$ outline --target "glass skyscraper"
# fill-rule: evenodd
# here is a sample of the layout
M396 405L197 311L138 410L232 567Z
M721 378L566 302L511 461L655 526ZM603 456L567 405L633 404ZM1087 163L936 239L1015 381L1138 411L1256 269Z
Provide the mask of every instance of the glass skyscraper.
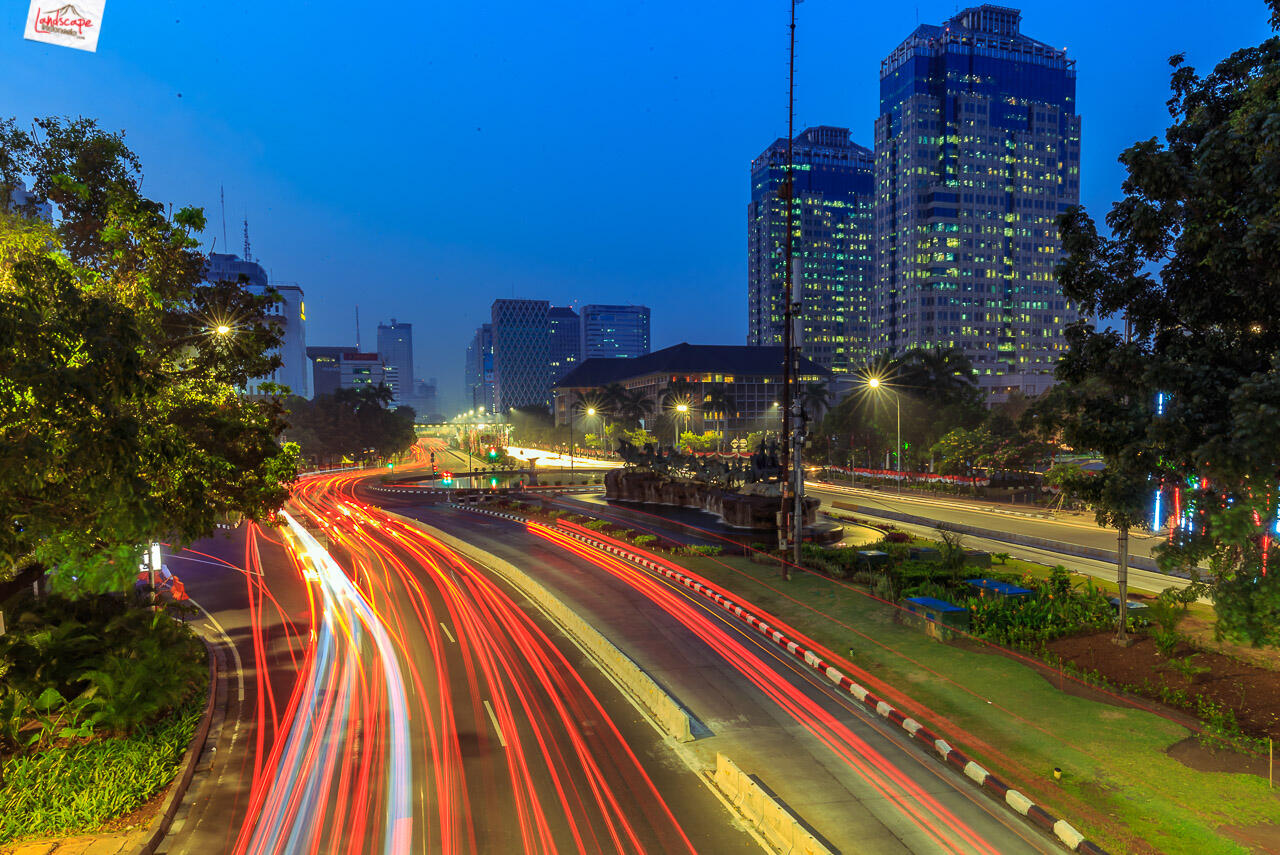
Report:
M581 315L581 353L583 359L596 358L634 358L650 352L651 313L649 307L633 305L594 305L584 305Z
M880 64L880 114L875 124L876 258L875 344L878 351L900 352L915 346L960 348L973 360L980 384L994 402L1016 389L1034 395L1050 387L1055 363L1065 347L1064 326L1080 317L1077 308L1063 297L1053 272L1062 255L1055 218L1079 199L1080 121L1075 102L1076 70L1065 51L1021 34L1018 9L986 5L964 9L942 25L921 25Z
M496 411L503 414L513 407L550 406L551 384L549 314L550 305L547 301L507 299L493 301L491 309L492 337Z
M377 328L377 351L386 367L392 370L387 371L387 383L393 393L395 405L408 404L415 395L415 386L413 366L412 324L399 322L392 318L390 324L379 324Z
M549 350L552 382L559 380L581 360L581 318L572 308L551 306L548 313L549 327Z
M801 291L802 313L799 344L802 354L821 366L840 374L853 370L869 354L874 272L873 258L874 188L872 151L853 142L848 128L820 126L803 130L792 143L795 170L793 220L793 264ZM787 141L782 137L769 146L751 165L751 198L748 208L748 345L771 346L783 344L786 240L786 205L778 193L786 175Z

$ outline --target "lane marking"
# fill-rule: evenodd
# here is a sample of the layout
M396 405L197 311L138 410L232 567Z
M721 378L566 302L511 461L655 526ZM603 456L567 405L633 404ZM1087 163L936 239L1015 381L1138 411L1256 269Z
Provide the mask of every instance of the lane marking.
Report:
M245 698L243 667L240 653L236 645L216 618L193 598L187 600L202 612L221 638L224 644L229 647L235 663L237 683L238 701L243 703Z
M440 622L440 626L442 630L445 634L448 639L451 643L456 643L456 640L450 632L447 626L442 622Z
M488 699L483 702L494 729L497 735L500 745L506 749L507 743L504 737L501 727L500 727L493 709Z

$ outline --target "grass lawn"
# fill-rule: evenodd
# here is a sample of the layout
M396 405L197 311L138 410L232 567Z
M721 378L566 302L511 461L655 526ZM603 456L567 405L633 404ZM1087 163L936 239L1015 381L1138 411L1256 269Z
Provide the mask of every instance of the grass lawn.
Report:
M1197 772L1166 755L1166 749L1190 736L1190 730L1152 713L1075 696L1061 691L1034 668L1002 655L934 641L920 631L894 621L891 609L819 575L800 574L785 584L777 567L738 557L681 557L675 560L773 614L916 701L926 722L1011 784L1058 813L1110 852L1207 854L1251 851L1218 831L1220 827L1280 822L1280 800L1265 779L1246 774ZM1015 560L992 570L1047 575L1047 569ZM1064 772L1060 783L1051 776L1055 766Z

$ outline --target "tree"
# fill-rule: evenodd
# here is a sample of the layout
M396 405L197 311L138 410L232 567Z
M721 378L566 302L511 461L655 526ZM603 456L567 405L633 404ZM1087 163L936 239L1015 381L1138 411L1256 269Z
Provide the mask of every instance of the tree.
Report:
M708 386L704 385L704 392L702 406L704 417L709 416L718 422L717 441L716 451L723 451L724 427L728 417L728 413L734 409L735 402L725 383L718 383Z
M393 397L388 387L381 385L364 389L338 389L331 395L322 395L311 401L294 396L286 402L289 424L285 436L299 446L304 457L321 462L338 459L365 460L376 458L389 458L407 451L416 441L413 409L405 407L389 409Z
M1173 56L1171 124L1162 143L1153 138L1133 144L1120 158L1127 170L1122 197L1105 217L1113 237L1102 237L1083 209L1067 211L1060 223L1066 257L1060 276L1065 294L1092 316L1123 312L1133 333L1127 345L1117 333L1078 326L1070 332L1069 349L1059 369L1075 439L1102 453L1107 467L1094 491L1120 522L1136 522L1159 478L1192 481L1186 495L1206 523L1191 531L1176 529L1173 543L1157 556L1163 566L1193 566L1207 559L1212 568L1219 632L1234 639L1270 644L1278 640L1258 627L1280 623L1280 606L1270 594L1269 568L1280 558L1272 529L1277 513L1276 477L1280 468L1280 255L1280 154L1275 129L1280 123L1280 39L1273 37L1259 46L1235 52L1204 78ZM1280 5L1271 0L1272 25L1280 25ZM1099 410L1081 410L1091 400Z
M939 473L950 475L969 475L980 458L990 446L991 437L985 428L970 429L959 427L948 432L931 447L931 453L936 459L936 468Z
M284 413L277 395L240 396L237 387L281 364L271 353L281 333L265 313L274 298L253 296L233 283L203 284L204 259L193 236L205 226L201 210L184 208L172 213L139 193L140 163L118 135L104 133L90 120L41 119L36 124L42 140L18 130L13 120L0 121L0 196L5 207L18 180L29 180L35 201L26 211L0 211L0 562L3 574L51 572L55 585L74 590L108 590L129 584L143 543L155 540L186 542L208 534L230 514L262 520L282 505L296 471L296 450L280 444ZM30 216L46 198L58 207L56 226Z

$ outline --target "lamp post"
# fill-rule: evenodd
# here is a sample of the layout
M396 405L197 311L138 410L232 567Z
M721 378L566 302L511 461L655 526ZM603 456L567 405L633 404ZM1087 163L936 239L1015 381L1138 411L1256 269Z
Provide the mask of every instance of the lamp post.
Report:
M894 397L896 412L897 440L897 447L895 451L896 468L897 474L897 491L900 496L901 493L901 478L902 474L901 457L902 444L901 435L900 404L900 398L897 393L894 393ZM882 381L876 377L872 377L867 380L868 387L874 391L877 391L883 387Z
M571 402L568 407L569 437L570 484L574 485L574 439L573 435L574 423L574 408Z
M687 431L687 424L689 408L688 403L678 403L674 409L679 413ZM680 439L680 431L677 426L675 442L673 447L678 450Z
M586 413L589 418L593 418L596 414L596 409L593 407L589 407L586 409Z

